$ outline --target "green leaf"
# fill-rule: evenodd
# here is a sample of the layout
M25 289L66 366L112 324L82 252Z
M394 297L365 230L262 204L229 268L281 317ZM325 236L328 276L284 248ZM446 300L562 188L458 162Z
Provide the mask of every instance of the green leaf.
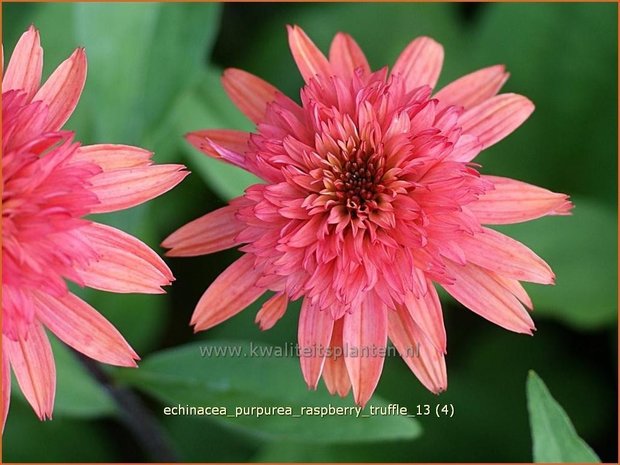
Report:
M574 427L566 413L551 395L545 384L534 371L530 371L528 377L526 391L527 389L528 407L533 445L533 458L535 462L540 463L556 462L565 463L584 462L589 463L601 461L588 445L577 434Z
M582 197L573 199L575 206L572 216L562 217L549 217L526 223L497 228L508 235L524 243L549 263L556 275L556 286L526 285L535 306L535 314L551 316L579 328L594 329L615 323L617 316L617 217L614 211L609 208Z
M50 339L56 365L57 383L54 410L54 416L83 418L88 419L112 415L116 412L116 408L112 400L102 386L97 383L76 358L76 354L69 348L54 337L50 335ZM15 382L12 391L14 397L26 403L25 398L16 383Z
M95 123L97 140L113 141L117 143L139 144L147 134L150 141L157 137L152 133L166 118L178 95L199 76L213 44L218 28L220 6L216 4L162 4L154 3L132 4L88 3L75 5L75 27L79 40L86 48L89 61L89 76L83 99L87 102Z
M286 357L251 357L251 343L238 341L219 341L200 344L192 344L155 354L142 362L139 370L127 370L118 373L120 379L154 396L167 405L222 406L228 409L227 414L234 414L236 407L291 407L294 413L299 413L303 406L354 406L351 400L330 396L324 388L314 391L307 390L300 373L298 360ZM263 439L307 442L314 443L339 443L404 439L412 439L420 434L420 426L412 419L401 416L372 416L364 418L353 415L339 416L303 416L296 418L289 416L255 416L243 415L235 418L212 416L208 418L223 422L231 427ZM240 348L242 356L201 356L201 347L207 347L214 351ZM370 406L388 404L375 396Z
M147 75L149 53L153 43L159 12L161 5L157 3L118 3L79 3L74 5L75 27L77 38L86 49L89 65L89 74L82 100L88 104L88 108L94 124L96 141L137 144L144 129L145 117L141 107L146 99L145 86ZM155 94L149 98L158 98Z

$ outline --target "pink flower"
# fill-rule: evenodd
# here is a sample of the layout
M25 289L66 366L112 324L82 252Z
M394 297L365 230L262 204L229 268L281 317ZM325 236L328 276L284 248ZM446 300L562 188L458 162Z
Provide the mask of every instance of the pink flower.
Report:
M55 392L55 364L44 327L73 348L99 361L120 366L134 366L139 358L122 336L102 315L67 289L65 278L83 286L114 292L160 293L174 278L165 263L147 245L117 229L84 219L84 215L120 210L140 204L171 189L188 174L181 165L151 165L151 152L135 147L112 145L82 146L74 140L74 133L60 129L75 109L85 82L87 65L84 49L78 49L60 65L41 87L43 49L40 45L39 32L32 26L19 40L4 74L2 85L2 168L3 172L2 211L2 247L4 271L2 275L3 326L2 331L2 368L3 426L6 419L10 397L10 366L14 372L23 393L41 419L51 418Z
M535 328L526 308L533 306L519 281L552 284L555 277L547 264L524 245L482 225L516 223L548 215L569 213L571 205L566 196L508 178L480 175L472 160L484 149L506 137L526 120L535 107L525 96L497 93L508 77L503 66L492 66L465 76L433 93L443 62L443 47L428 37L416 38L400 55L390 73L386 68L373 72L360 48L348 34L336 34L327 59L299 27L288 27L291 52L304 79L300 106L264 81L239 69L226 70L222 82L230 98L257 126L253 135L231 130L207 130L190 133L187 139L204 153L240 167L260 177L265 183L250 186L243 196L179 229L163 243L171 256L194 256L238 246L246 253L219 276L200 299L192 319L195 331L209 329L238 313L268 290L276 293L259 311L256 319L262 329L270 328L284 313L288 300L303 299L298 330L302 372L309 387L315 388L322 374L329 391L345 396L352 387L356 403L363 405L370 399L381 374L388 337L426 388L436 393L446 389L446 339L440 302L434 284L440 285L466 307L506 329L530 335Z

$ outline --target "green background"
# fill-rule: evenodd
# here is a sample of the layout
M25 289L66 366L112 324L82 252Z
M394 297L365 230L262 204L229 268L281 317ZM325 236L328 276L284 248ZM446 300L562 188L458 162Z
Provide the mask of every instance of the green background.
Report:
M207 285L239 255L233 250L198 258L166 259L178 279L165 296L119 295L77 290L117 326L144 359L139 370L105 368L114 383L138 393L177 458L186 461L496 461L525 462L533 460L525 393L527 371L534 368L572 419L577 431L604 461L617 462L617 197L617 5L611 4L3 4L3 44L7 59L19 35L32 23L40 29L45 55L45 77L78 46L87 47L89 77L77 111L67 125L83 143L111 142L140 145L154 151L156 162L183 162L194 173L173 191L143 206L97 218L134 234L161 252L157 244L178 227L240 194L254 178L206 157L189 147L181 136L188 131L206 128L253 129L223 93L218 76L229 65L256 73L296 99L302 82L287 49L285 24L300 24L324 51L337 31L352 33L375 68L390 64L414 37L428 34L444 45L446 59L439 86L481 67L503 62L512 74L504 90L524 94L536 103L536 112L517 132L478 157L482 172L511 177L570 194L576 206L573 216L548 218L501 229L530 246L551 264L558 278L555 287L528 286L535 304L534 318L538 329L533 338L498 329L442 295L448 338L449 390L438 397L426 392L400 359L388 358L373 404L398 403L414 411L417 404L454 404L454 418L382 419L364 422L351 420L318 422L308 419L221 420L163 416L162 406L179 402L200 405L302 405L350 402L329 397L322 385L317 393L307 393L295 359L209 360L200 358L195 343L222 345L231 340L278 345L295 341L298 306L294 304L275 328L263 334L253 323L257 305L209 332L193 335L188 323L194 306ZM3 441L4 461L129 461L162 460L138 444L106 390L97 384L67 348L54 344L59 373L54 421L40 423L15 388Z

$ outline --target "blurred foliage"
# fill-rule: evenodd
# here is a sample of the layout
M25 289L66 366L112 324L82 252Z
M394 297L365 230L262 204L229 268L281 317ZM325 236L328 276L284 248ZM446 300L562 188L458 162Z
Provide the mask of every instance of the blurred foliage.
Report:
M601 462L600 460L588 445L579 437L566 413L558 403L554 400L545 384L535 372L530 371L526 385L532 437L534 461L546 463L554 462L567 463L565 462L578 463L582 462L589 463Z
M252 352L277 350L276 346L231 340L218 340L205 344L195 343L159 353L145 360L139 370L123 371L120 379L153 395L170 406L183 405L225 407L228 415L207 417L213 421L223 422L229 427L267 441L288 442L293 441L309 443L353 443L415 438L421 433L417 421L401 416L372 416L368 418L357 418L351 415L339 416L306 416L298 417L268 414L263 416L251 415L230 418L235 412L235 408L270 407L289 406L292 410L292 414L299 415L302 407L318 407L330 405L337 407L355 407L353 400L330 396L324 387L316 391L310 391L301 379L298 361L289 356L279 357L251 357ZM382 408L388 404L376 396L371 404ZM204 350L226 355L206 357L201 354ZM228 352L229 348L240 350L243 356Z
M20 34L33 22L41 31L47 75L78 46L86 46L90 74L79 106L67 125L83 143L132 143L155 151L155 162L185 163L194 173L173 191L140 207L95 218L134 234L157 250L160 240L183 224L224 204L256 179L235 168L207 158L189 146L181 135L204 127L252 130L252 126L228 100L218 80L221 70L232 65L255 73L297 100L302 81L287 48L285 24L300 24L324 51L337 31L352 33L375 68L391 64L411 39L426 33L445 45L446 59L439 86L480 67L504 62L512 75L504 90L528 95L538 108L522 129L478 157L482 172L511 177L573 195L576 206L572 217L550 218L500 229L522 241L551 263L558 278L556 287L530 286L538 330L533 339L494 327L450 300L445 301L450 388L438 398L426 391L398 358L388 358L373 404L380 398L414 409L417 404L453 403L454 419L420 418L417 422L423 433L418 439L415 423L389 424L379 433L373 423L358 432L361 440L354 445L342 443L344 432L336 432L332 444L319 443L304 432L326 435L332 430L316 431L318 424L274 425L269 420L220 422L162 415L162 403L210 402L222 394L209 388L227 380L246 381L231 403L257 403L279 391L282 405L291 402L351 402L327 397L323 385L318 392L307 392L296 362L287 359L243 360L228 364L191 355L192 345L160 353L161 349L202 341L243 340L281 346L295 340L299 303L291 304L285 317L270 332L260 332L253 322L259 303L208 333L192 335L188 323L193 307L208 284L239 255L234 251L170 261L177 280L167 296L118 295L81 289L77 291L112 321L145 359L139 370L113 369L109 373L147 393L144 399L165 428L181 459L191 461L529 461L532 457L523 378L532 367L552 386L558 402L569 412L577 430L604 461L617 461L616 355L617 284L617 6L609 4L324 4L66 4L3 4L3 42L7 58ZM3 441L5 461L141 461L145 456L116 419L113 404L66 348L54 343L58 373L58 393L54 422L39 423L16 389ZM296 435L294 442L253 434L262 429ZM162 373L170 376L171 387L161 385ZM186 383L186 392L173 383Z

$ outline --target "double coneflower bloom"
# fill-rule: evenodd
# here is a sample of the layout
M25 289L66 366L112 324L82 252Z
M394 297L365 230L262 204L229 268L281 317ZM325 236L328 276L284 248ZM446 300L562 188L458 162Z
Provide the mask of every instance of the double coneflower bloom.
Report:
M194 256L239 246L244 254L213 282L197 305L192 321L196 330L206 330L235 315L267 292L271 293L255 318L263 330L272 327L285 312L289 301L302 299L298 331L303 377L312 389L322 376L330 392L345 396L352 387L356 403L364 405L371 397L381 374L388 337L423 384L434 393L446 389L446 337L436 283L474 312L509 330L530 334L535 328L527 310L533 306L519 281L551 284L555 278L548 265L527 247L483 225L518 223L548 215L569 213L571 205L566 196L511 179L480 174L472 161L482 150L500 141L524 122L534 107L524 96L497 93L509 75L498 65L469 74L434 92L444 57L442 47L429 38L417 38L404 50L390 72L385 68L373 72L358 45L347 34L336 35L327 59L300 28L291 27L288 42L305 82L298 104L261 79L237 69L226 70L222 83L232 100L257 125L254 134L231 130L207 130L190 133L188 140L209 155L249 171L263 180L224 207L187 224L163 242L173 256ZM2 87L2 237L3 269L2 388L4 420L9 406L11 367L23 392L41 419L52 416L56 370L45 328L76 350L104 363L133 367L138 357L116 329L93 308L68 290L66 280L105 291L157 293L174 279L166 264L142 242L116 229L83 218L89 214L115 211L138 205L171 189L188 174L181 165L151 165L151 152L135 147L116 145L81 146L71 131L61 129L78 102L86 77L86 54L79 48L41 86L42 54L38 32L32 27L20 38L5 72Z
M164 241L170 256L194 256L239 246L243 254L214 281L197 304L192 321L196 331L209 329L238 313L267 292L273 292L255 317L262 330L271 327L285 313L288 301L302 299L298 336L302 372L308 387L315 388L322 376L330 392L345 396L352 387L355 401L363 406L370 399L382 371L385 347L389 338L414 373L429 390L436 393L446 389L446 337L436 283L462 304L490 321L515 332L531 334L535 327L527 309L533 306L520 281L552 285L555 277L547 264L524 245L484 225L519 223L548 215L566 214L572 208L567 196L504 177L481 175L472 160L484 149L495 144L519 127L533 111L534 105L522 95L497 93L508 77L502 66L494 66L471 73L435 92L443 60L443 47L426 36L410 42L391 69L372 71L360 47L347 34L337 34L326 58L299 27L288 28L291 53L305 81L298 104L258 77L233 68L224 72L223 86L234 103L257 125L254 133L214 129L189 133L188 140L204 153L253 173L263 180L224 207L187 224Z
M2 88L2 357L3 425L9 408L11 366L23 393L41 420L52 416L55 388L55 364L44 327L73 348L98 361L121 366L134 366L138 357L118 331L92 307L68 290L65 279L81 285L112 292L160 293L173 279L172 273L155 252L137 239L117 229L85 219L84 215L117 211L138 205L171 189L187 175L182 165L151 165L151 152L135 147L108 144L84 146L74 140L74 133L61 129L76 107L85 82L87 65L84 49L78 49L41 85L43 54L38 31L32 27L19 39L4 73Z

